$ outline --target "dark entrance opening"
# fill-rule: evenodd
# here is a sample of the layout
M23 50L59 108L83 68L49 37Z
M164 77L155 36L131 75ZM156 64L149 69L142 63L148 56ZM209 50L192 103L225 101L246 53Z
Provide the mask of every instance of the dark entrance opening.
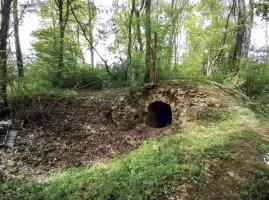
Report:
M155 101L148 106L148 112L146 118L146 124L152 127L159 128L165 127L171 124L172 122L172 114L170 105L165 103L161 101Z

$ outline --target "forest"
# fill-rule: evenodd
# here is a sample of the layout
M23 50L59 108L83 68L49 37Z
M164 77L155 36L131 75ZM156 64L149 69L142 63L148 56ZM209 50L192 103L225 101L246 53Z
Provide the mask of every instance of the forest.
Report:
M266 200L269 196L269 0L112 0L104 2L96 0L1 0L0 11L1 26L0 31L0 199L102 199L106 200L123 199L259 199ZM38 25L28 37L30 49L22 51L25 40L22 36L22 26L31 27L38 20ZM11 148L6 146L10 129L16 130L16 138ZM13 123L5 130L8 119Z

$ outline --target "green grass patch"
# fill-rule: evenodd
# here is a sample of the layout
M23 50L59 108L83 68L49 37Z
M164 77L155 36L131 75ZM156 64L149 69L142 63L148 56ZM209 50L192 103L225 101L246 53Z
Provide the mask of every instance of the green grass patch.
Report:
M204 123L205 121L212 122L216 122L229 120L234 113L230 110L224 109L225 108L215 109L204 108L201 112L201 116L200 118Z
M262 155L268 154L269 152L269 144L268 143L260 142L257 144L257 151Z

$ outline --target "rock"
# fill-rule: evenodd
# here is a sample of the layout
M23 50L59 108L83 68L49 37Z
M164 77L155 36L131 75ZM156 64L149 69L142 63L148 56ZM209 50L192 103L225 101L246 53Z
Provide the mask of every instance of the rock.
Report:
M235 174L233 173L235 172L231 171L227 173L229 174L228 175L233 178Z
M138 146L137 145L137 142L134 140L128 140L130 141L126 142L134 147Z

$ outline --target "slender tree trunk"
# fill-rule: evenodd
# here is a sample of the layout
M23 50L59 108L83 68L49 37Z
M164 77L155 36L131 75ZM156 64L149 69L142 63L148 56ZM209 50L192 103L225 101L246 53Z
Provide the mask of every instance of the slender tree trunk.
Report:
M63 10L63 0L58 0L58 4L59 14L58 18L59 26L59 34L60 32L59 39L59 47L58 64L58 70L56 74L57 83L59 84L61 79L64 66L64 34L65 32L64 27Z
M24 75L23 61L21 47L20 43L19 28L18 8L18 0L14 0L13 5L13 9L14 27L14 36L15 42L16 54L17 62L18 76L23 77Z
M269 41L268 27L267 23L265 23L265 37L266 51L266 59L265 57L267 63L269 60L269 53L268 48L269 50L269 44L268 39Z
M124 75L123 80L127 80L128 78L128 69L130 64L131 64L132 57L131 53L132 54L131 50L132 42L132 26L133 14L135 10L135 0L132 0L131 6L131 10L129 18L128 29L128 41L127 58L128 63L125 67Z
M94 68L95 67L94 62L94 50L92 46L90 47L91 61L91 66ZM93 37L92 28L90 32L90 37L89 37L93 45Z
M80 36L80 28L78 24L76 27L76 30L77 42L80 47L79 50L80 48L79 52L80 50L80 57L84 65L85 61L85 60L82 48L81 49Z
M7 57L7 51L6 53L7 47L7 41L9 28L9 24L11 7L12 0L2 0L1 3L1 21L0 40L0 101L2 100L5 106L7 103Z
M143 52L143 45L141 33L141 22L140 15L140 11L136 10L135 15L136 13L137 22L136 26L137 32L137 39L139 46L139 51L142 52Z
M150 17L151 11L151 0L147 0L145 1L146 17L146 24L145 28L146 36L146 49L145 66L145 72L144 79L145 83L150 83L150 77L151 59L151 55L150 51L151 47L151 15Z
M254 19L254 0L249 0L249 4L248 9L246 30L244 42L243 55L243 57L248 57L249 50L250 46L250 42L253 25Z
M157 65L156 67L157 63L156 55L157 53L157 32L154 32L154 39L151 46L151 66L150 81L151 83L155 84L157 80L157 75L156 71Z
M96 9L92 7L93 5L94 4L90 2L90 0L87 1L88 5L88 9L89 23L89 38L91 42L91 44L94 44L93 30L94 28L93 19L95 15L95 10L93 9ZM91 61L91 65L94 69L94 50L93 46L90 46Z
M142 54L143 51L144 46L143 48L143 46L141 30L141 23L140 12L141 12L143 8L145 3L144 0L141 0L140 7L139 9L135 8L135 13L137 20L136 28L137 30L137 38L139 46L139 50Z
M64 70L64 43L65 29L69 18L69 14L70 10L69 11L70 5L70 0L54 0L55 3L58 9L58 14L59 32L59 43L58 62L58 68L56 74L56 84L59 85L60 85L60 81L62 77L62 74ZM64 9L66 9L65 13L64 14Z
M174 15L175 4L175 0L172 0L171 3L172 16L170 17L172 18L171 21L171 32L169 37L168 52L167 63L167 67L166 65L167 70L171 68L172 61L173 57L173 47L174 47L173 43L175 43L175 38L176 26L175 21L177 21L173 18L175 18Z

